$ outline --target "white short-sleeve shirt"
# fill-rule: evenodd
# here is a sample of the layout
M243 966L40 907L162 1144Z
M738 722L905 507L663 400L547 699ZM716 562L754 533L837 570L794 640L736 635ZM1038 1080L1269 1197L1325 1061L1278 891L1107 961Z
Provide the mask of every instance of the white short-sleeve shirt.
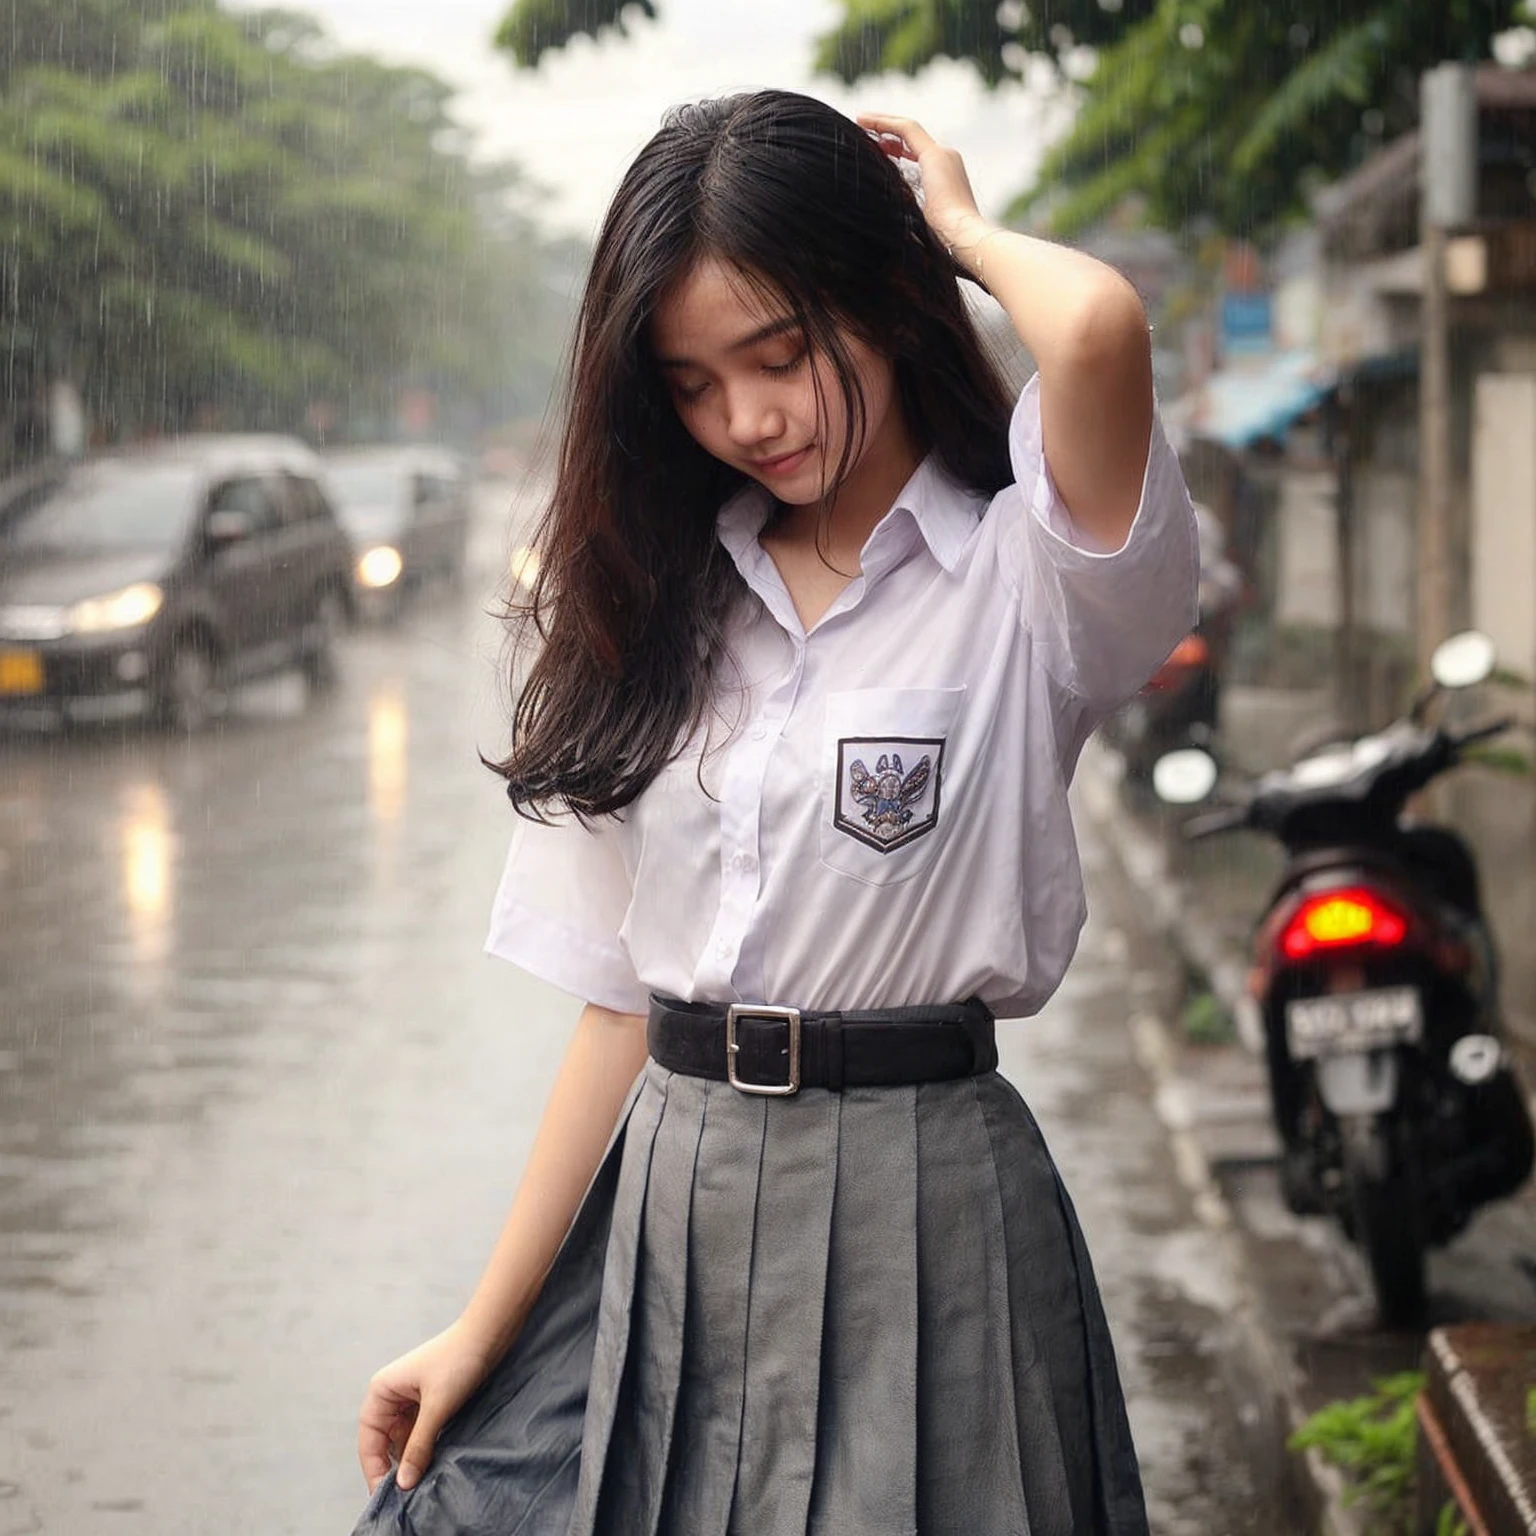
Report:
M848 1009L982 999L1004 1017L1036 1012L1063 978L1086 912L1066 790L1083 743L1095 725L1146 680L1195 622L1198 561L1194 518L1177 460L1155 420L1139 507L1123 548L1099 553L1075 530L1043 460L1037 380L1026 386L1009 426L1014 483L989 499L956 485L930 455L865 543L860 572L807 634L774 563L757 540L773 505L763 489L749 486L722 509L717 528L749 591L729 629L731 662L719 669L718 719L621 816L588 829L567 817L550 826L518 821L495 902L486 948L588 1002L643 1014L651 991L686 999Z

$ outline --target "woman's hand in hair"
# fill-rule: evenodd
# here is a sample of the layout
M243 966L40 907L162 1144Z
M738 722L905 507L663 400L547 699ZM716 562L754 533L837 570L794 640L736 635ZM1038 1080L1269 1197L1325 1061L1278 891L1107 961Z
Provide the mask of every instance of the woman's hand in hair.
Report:
M920 124L909 118L876 113L859 114L857 122L876 136L880 146L890 157L915 163L921 178L925 218L936 236L953 253L977 246L993 228L981 215L960 153L937 142Z
M915 161L922 177L927 221L960 266L1000 303L1039 369L1042 430L1046 462L1074 523L1091 544L1103 550L1118 550L1127 536L1141 495L1154 410L1149 336L1146 315L1136 290L1121 274L1081 252L988 223L979 212L959 154L942 146L911 119L870 113L858 119L893 157Z

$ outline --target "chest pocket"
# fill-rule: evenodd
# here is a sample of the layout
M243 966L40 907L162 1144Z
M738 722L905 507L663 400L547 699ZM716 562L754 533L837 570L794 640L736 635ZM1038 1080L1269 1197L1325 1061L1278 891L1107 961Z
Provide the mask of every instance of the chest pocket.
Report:
M950 765L949 741L966 691L961 687L942 689L870 689L829 694L826 704L821 781L820 858L825 867L876 886L899 883L921 874L932 864L945 833L945 774Z

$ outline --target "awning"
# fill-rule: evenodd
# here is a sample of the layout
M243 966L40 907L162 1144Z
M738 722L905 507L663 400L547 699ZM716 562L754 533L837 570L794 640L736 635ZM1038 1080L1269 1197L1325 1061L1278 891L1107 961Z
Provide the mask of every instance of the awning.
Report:
M1310 351L1286 351L1214 372L1201 386L1181 397L1164 411L1165 420L1186 437L1213 440L1233 449L1242 449L1263 438L1281 436L1292 423L1331 393L1337 383L1337 371Z

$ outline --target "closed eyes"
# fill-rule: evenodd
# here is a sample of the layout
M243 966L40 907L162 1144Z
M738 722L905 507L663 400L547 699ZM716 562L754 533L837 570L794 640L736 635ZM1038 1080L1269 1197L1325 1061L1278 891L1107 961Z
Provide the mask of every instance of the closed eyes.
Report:
M762 373L774 377L783 377L793 374L803 366L808 356L808 351L803 349L785 363L774 364L766 363L760 365ZM675 397L687 403L695 402L703 396L711 386L708 380L695 383L674 382L672 387Z
M802 350L786 363L780 364L765 364L763 371L771 375L778 376L787 375L798 370L805 361L808 353Z

